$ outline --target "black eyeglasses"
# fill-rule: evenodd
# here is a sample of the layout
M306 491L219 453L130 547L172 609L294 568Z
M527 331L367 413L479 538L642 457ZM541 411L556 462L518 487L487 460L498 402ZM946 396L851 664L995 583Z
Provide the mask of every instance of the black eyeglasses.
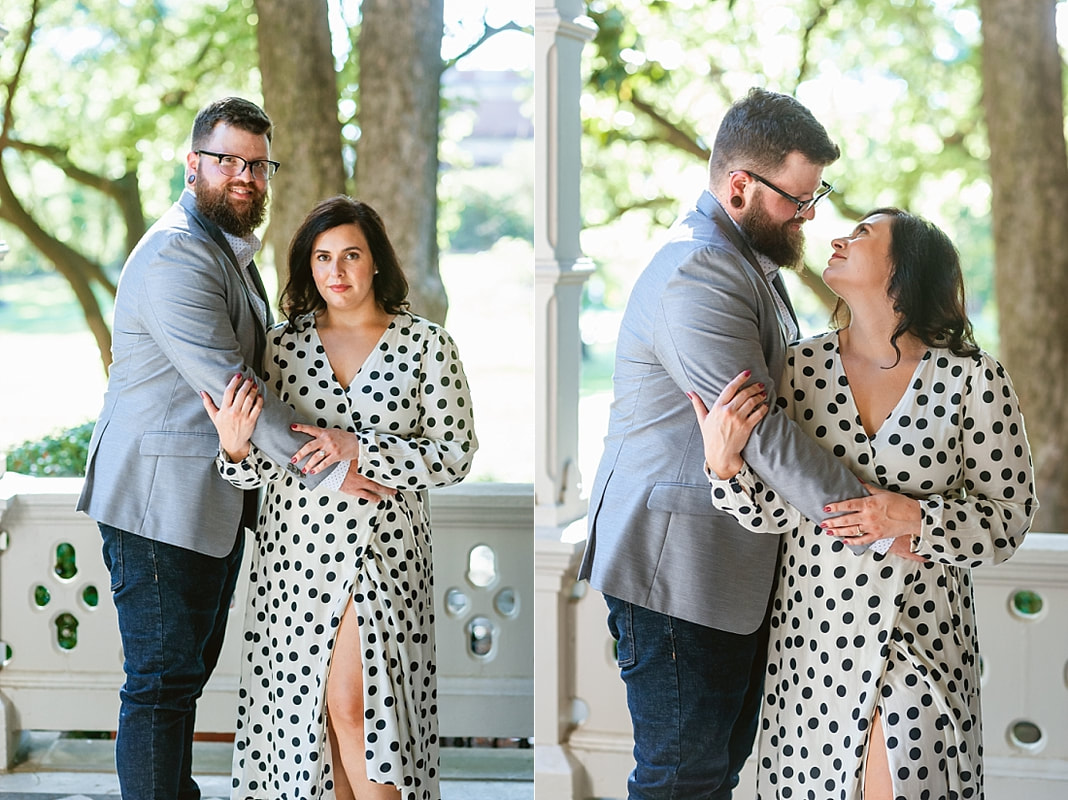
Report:
M247 167L255 179L269 181L281 166L279 162L268 160L257 160L249 161L239 156L202 150L196 150L197 155L208 155L218 159L219 169L222 174L229 177L237 177L243 174Z
M759 175L748 170L736 170L733 172L743 172L791 202L796 203L797 209L794 216L802 216L815 206L819 201L833 191L834 187L825 181L821 181L819 189L811 199L803 201L784 191Z

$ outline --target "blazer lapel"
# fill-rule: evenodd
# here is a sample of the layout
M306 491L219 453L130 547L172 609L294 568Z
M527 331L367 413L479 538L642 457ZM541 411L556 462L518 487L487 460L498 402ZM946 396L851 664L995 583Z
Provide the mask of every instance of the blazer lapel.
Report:
M707 189L702 194L698 201L698 209L711 219L720 232L743 256L757 275L770 287L769 283L752 250L731 217L726 212L718 201Z
M716 198L706 190L698 200L698 209L709 217L723 235L743 256L753 270L768 288L768 292L777 292L782 299L797 329L800 327L794 310L781 275L777 274L773 281L769 282L753 251L737 226ZM781 320L778 326L782 335L784 345L789 343L785 326ZM780 315L776 306L776 319Z
M261 320L260 313L252 297L252 291L243 277L235 255L226 238L219 227L207 218L197 209L194 195L184 190L178 201L213 242L219 246L227 257L232 267L237 273L236 277L245 293L245 297L255 320ZM256 324L255 329L254 365L258 370L266 349L266 327ZM266 324L271 325L272 315L264 286L253 261L249 269L256 291L264 302L266 307Z
M259 298L264 302L266 310L266 324L269 328L274 322L271 308L271 304L267 296L267 293L254 259L248 266L249 273Z
M800 329L799 322L782 278L780 273L776 273L774 280L772 281L772 285L778 293L790 314L796 328Z

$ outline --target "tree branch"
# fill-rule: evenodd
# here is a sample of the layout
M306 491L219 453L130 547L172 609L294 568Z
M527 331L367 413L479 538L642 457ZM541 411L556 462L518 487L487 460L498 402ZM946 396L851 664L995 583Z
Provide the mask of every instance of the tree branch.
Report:
M697 138L689 132L685 131L677 124L666 118L651 104L640 98L636 92L632 91L629 98L630 103L638 110L649 117L665 130L666 136L663 141L674 146L703 160L707 160L710 154L708 149L698 142Z
M33 0L30 16L27 23L23 38L23 47L18 59L15 71L8 83L8 92L4 107L2 126L0 130L0 150L7 143L13 123L12 109L16 92L20 83L22 73L36 27L36 18L39 8L39 0Z
M810 42L812 35L822 22L826 20L831 10L840 0L829 0L827 4L819 3L815 14L809 21L802 32L801 51L801 58L797 75L797 80L794 88L796 94L796 88L807 78L811 65L809 60Z
M43 230L19 202L12 189L4 172L0 169L0 218L7 220L17 227L34 247L53 263L56 269L69 283L83 311L88 326L96 341L105 370L111 365L111 337L99 304L91 289L90 280L99 280L103 273L102 267Z
M111 179L84 169L72 163L67 148L55 145L42 145L9 138L7 145L14 151L35 154L50 162L63 171L71 180L96 190L113 200L120 207L126 228L126 253L130 252L147 229L141 205L139 187L135 171L126 172L119 179ZM115 294L115 284L102 272L96 278L111 294Z
M109 195L114 196L114 189L112 181L103 176L88 171L77 166L70 160L68 150L64 147L53 145L44 145L27 142L14 138L9 138L6 143L12 150L38 155L55 165L74 181L90 187Z
M489 26L485 21L485 15L483 18L483 32L477 41L453 58L446 60L443 64L443 72L448 69L452 68L457 62L473 52L495 35L507 31L512 30L533 35L533 28L528 26L521 26L513 20L500 27Z
M634 210L646 210L655 212L662 210L674 211L676 204L674 200L662 197L624 205L613 205L610 214L603 220L599 222L584 222L584 229L593 229L609 225L617 221L628 212Z
M828 315L833 311L837 301L837 297L831 289L823 282L822 277L805 263L801 268L797 269L796 273L803 285L816 295L823 306L827 309Z

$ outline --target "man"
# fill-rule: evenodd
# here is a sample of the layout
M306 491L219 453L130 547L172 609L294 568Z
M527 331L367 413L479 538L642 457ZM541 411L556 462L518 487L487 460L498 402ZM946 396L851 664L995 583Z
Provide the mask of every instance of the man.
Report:
M857 479L835 458L806 436L774 406L773 392L784 365L786 343L798 337L797 321L777 268L802 264L803 224L814 217L816 202L832 189L821 180L824 167L839 158L839 150L813 115L792 97L755 89L731 107L721 124L709 163L709 188L675 224L672 234L637 280L621 324L616 355L613 402L604 453L591 491L588 542L579 575L605 594L634 729L636 766L628 781L631 800L670 798L728 799L752 747L758 715L766 647L765 618L779 545L778 537L749 534L713 507L703 465L702 439L687 392L694 392L710 407L729 380L745 370L766 387L772 409L755 429L743 454L756 471L813 520L823 519L823 505L865 494Z
M78 507L99 522L125 656L116 757L122 796L128 800L199 800L200 791L190 772L195 705L218 659L242 553L244 527L256 525L257 492L243 493L219 477L214 461L220 441L198 392L205 390L218 402L227 383L255 379L264 404L253 439L257 446L311 488L325 480L367 501L392 491L338 467L306 475L292 457L310 440L290 427L301 420L254 377L265 347L271 308L252 259L260 244L253 232L264 218L269 180L280 164L270 160L271 121L257 105L239 98L225 98L203 108L194 121L186 171L187 191L141 240L124 265L116 299L113 330L113 358L104 405L90 443L86 479Z

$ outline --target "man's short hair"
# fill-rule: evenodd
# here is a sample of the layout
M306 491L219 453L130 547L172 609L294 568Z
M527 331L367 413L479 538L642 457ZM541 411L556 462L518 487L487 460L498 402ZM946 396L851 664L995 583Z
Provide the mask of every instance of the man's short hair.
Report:
M753 87L743 99L736 101L726 113L718 130L709 164L710 179L715 180L730 170L743 169L773 173L782 166L790 152L798 151L813 164L825 166L837 160L840 155L839 147L832 142L824 128L807 108L794 98L790 96Z
M265 135L270 143L272 135L272 122L265 112L256 104L239 97L226 97L208 104L198 112L193 124L191 138L191 150L197 150L210 135L218 123L224 122L234 127L256 135Z

